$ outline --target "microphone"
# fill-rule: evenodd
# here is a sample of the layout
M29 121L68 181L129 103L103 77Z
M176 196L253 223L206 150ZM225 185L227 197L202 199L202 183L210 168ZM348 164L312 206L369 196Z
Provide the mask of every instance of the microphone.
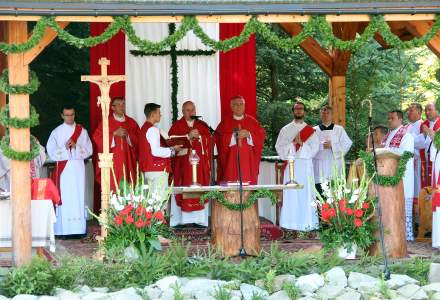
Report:
M239 129L238 128L234 128L233 131L235 136L238 137Z
M197 115L193 115L195 116L191 116L191 119L194 120L198 120L204 117Z

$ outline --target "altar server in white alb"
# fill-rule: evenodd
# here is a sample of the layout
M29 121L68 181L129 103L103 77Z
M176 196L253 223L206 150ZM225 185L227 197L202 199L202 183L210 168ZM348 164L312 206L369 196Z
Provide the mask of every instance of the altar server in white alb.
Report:
M406 151L414 154L414 139L410 132L408 132L408 127L402 125L403 121L403 112L399 110L395 110L388 113L388 124L391 131L384 137L383 141L384 147L389 149L396 154L401 155ZM412 216L414 189L414 161L412 157L406 164L406 170L404 174L403 180L405 203L406 225L406 238L410 241L414 240Z
M85 189L85 171L84 160L92 155L93 150L91 141L86 130L80 125L75 123L75 109L72 107L64 107L61 114L64 123L57 127L52 131L47 144L48 155L56 164L52 177L60 192L62 204L57 207L57 220L55 226L55 235L82 235L86 233Z
M313 230L318 228L318 219L315 202L314 185L313 158L319 150L319 138L312 127L304 122L305 110L304 103L298 102L292 107L294 120L282 128L277 139L276 148L278 155L284 160L294 159L294 168L295 180L299 183L304 185L304 189L288 189L283 191L283 203L280 218L280 226L286 229L304 231ZM284 172L284 181L289 182L289 169L287 166Z
M421 117L423 109L419 103L412 103L408 109L407 116L409 121L408 125L408 133L412 134L414 141L414 199L416 202L421 189L421 157L420 152L425 150L425 140L423 136L421 128L423 121ZM423 138L419 138L420 135Z
M318 191L322 192L321 185L322 182L332 178L334 171L335 166L340 174L344 157L351 147L352 143L345 130L342 126L332 123L332 108L328 106L323 106L320 113L321 124L314 127L316 133L320 142L319 151L313 159L315 183Z

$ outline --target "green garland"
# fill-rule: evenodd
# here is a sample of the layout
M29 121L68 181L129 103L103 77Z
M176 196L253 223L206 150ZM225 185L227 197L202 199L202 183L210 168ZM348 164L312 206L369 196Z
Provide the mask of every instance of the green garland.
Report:
M36 110L35 107L31 106L30 111L30 117L28 118L15 118L9 117L9 104L7 104L0 112L0 122L3 126L7 127L20 128L25 128L34 127L39 125L39 115Z
M35 72L31 71L30 76L29 83L25 85L9 85L8 71L9 70L5 69L0 77L0 91L1 91L7 94L32 94L36 91L38 90L40 83L37 76Z
M438 131L435 133L434 140L434 144L437 150L440 150L440 131Z
M39 145L35 137L31 135L31 150L29 151L18 151L14 150L9 146L10 142L10 138L8 130L5 135L0 142L0 148L3 154L7 157L12 160L21 161L29 161L33 159L39 155L39 151L40 151Z
M265 24L259 21L256 17L252 17L245 25L240 35L218 41L211 38L206 34L194 16L184 16L180 27L164 39L156 42L140 38L136 33L129 16L114 17L112 22L100 36L91 36L84 38L75 37L67 31L59 26L54 17L42 17L36 24L28 41L20 44L12 44L0 43L0 51L7 54L25 52L36 46L41 40L47 27L51 28L57 32L59 38L70 45L80 48L91 47L104 43L109 40L121 30L125 33L129 41L141 51L150 54L158 53L175 46L190 30L207 46L214 50L225 52L238 47L247 42L252 34L256 33L275 47L288 51L299 46L307 37L319 37L327 45L342 50L356 51L374 37L375 32L380 33L389 46L400 49L407 49L424 45L436 35L440 28L440 15L435 16L435 23L424 36L407 41L402 41L399 37L392 33L388 24L381 15L374 15L364 31L353 40L343 40L335 36L331 26L326 20L326 16L311 16L309 21L303 24L302 31L296 36L284 38L280 37Z
M367 174L370 178L374 176L374 182L379 185L384 186L395 186L400 182L404 175L406 169L406 165L409 159L410 159L414 156L412 152L406 151L403 154L400 158L397 170L395 176L387 176L377 175L375 172L374 159L372 154L364 151L360 151L359 154L360 158L364 161Z
M272 204L274 205L277 203L277 199L273 192L266 189L259 189L251 194L247 200L247 201L242 204L242 207L240 204L230 203L225 197L223 192L217 191L211 191L204 194L200 197L200 204L204 204L207 199L213 199L217 201L224 206L230 210L239 211L245 210L249 208L260 198L269 198Z

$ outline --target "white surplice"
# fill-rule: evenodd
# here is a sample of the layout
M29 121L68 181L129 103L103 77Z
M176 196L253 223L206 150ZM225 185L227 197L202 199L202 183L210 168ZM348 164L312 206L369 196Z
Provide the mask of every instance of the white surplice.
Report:
M353 143L342 126L334 124L333 129L329 130L321 130L319 125L314 127L314 128L320 142L319 151L313 159L315 183L321 183L322 179L329 179L332 177L335 164L338 170L338 174L340 174L344 157L351 147ZM327 141L331 141L331 149L325 149L323 144Z
M296 136L307 124L303 122L298 124L293 121L282 128L277 139L276 148L278 155L284 160L288 160L289 149L294 157L294 175L297 182L304 185L304 188L299 190L289 189L283 191L283 205L281 209L280 220L280 226L287 229L306 231L317 229L319 224L316 208L314 204L315 199L314 188L314 183L313 158L319 150L319 139L316 133L310 136L297 153L292 142ZM287 167L284 173L284 182L289 182L289 168Z
M432 247L439 248L440 248L440 208L437 208L435 212L433 212L432 221ZM431 145L430 158L431 162L432 160L433 166L433 180L435 180L435 183L438 183L440 167L440 153L438 149L436 147L434 143Z
M10 163L10 159L5 156L0 149L0 188L4 191L10 191L10 167L11 169Z
M406 168L403 179L404 194L405 200L406 227L406 236L407 240L414 240L413 230L412 213L413 208L414 186L414 159L410 158L407 163ZM399 147L390 147L390 143L393 138L402 126L400 126L390 132L386 141L385 142L384 147L389 148L393 152L401 156L406 150L414 154L414 139L411 133L407 132L403 137L400 143Z
M422 149L424 148L425 157L427 158L426 161L429 161L431 156L431 150L432 141L428 134L425 138L424 133L420 133L415 139L415 140L414 144L418 147ZM429 129L433 129L436 122L437 122L438 118L432 121L429 121ZM434 175L433 177L432 175L431 182L427 184L433 186L434 186ZM432 167L431 174L433 175L433 169ZM428 170L427 166L426 166L425 170ZM435 155L435 150L434 153Z
M93 150L91 141L84 127L76 143L76 147L70 150L66 149L66 144L74 132L76 126L63 123L52 131L47 144L47 149L49 157L54 161L60 161L67 160L67 163L60 177L60 181L59 185L62 202L61 206L57 207L57 220L55 224L55 235L86 234L86 229L85 193L85 171L84 160L92 155Z
M410 123L408 125L408 129L407 133L409 133L413 136L414 140L414 198L418 198L421 188L421 165L420 150L425 149L425 143L424 139L419 138L420 134L420 128L423 121L418 119L416 122Z

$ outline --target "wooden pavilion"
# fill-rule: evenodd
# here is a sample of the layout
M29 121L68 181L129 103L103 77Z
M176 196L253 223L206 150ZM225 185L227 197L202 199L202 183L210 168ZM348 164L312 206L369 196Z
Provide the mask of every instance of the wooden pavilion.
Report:
M248 22L254 15L261 23L277 23L288 33L295 37L302 31L302 23L309 21L312 15L325 15L326 21L330 23L334 36L342 40L354 40L358 34L362 34L374 15L383 15L393 34L404 41L423 36L431 29L440 10L440 1L349 1L327 0L322 1L302 0L245 0L241 1L201 0L178 1L168 0L59 0L12 0L0 2L0 40L10 44L21 44L29 39L28 22L38 21L44 16L53 16L62 29L71 22L114 22L113 16L130 16L131 22L181 22L184 16L193 15L201 22L234 23ZM11 191L14 264L19 266L31 262L31 219L30 206L31 194L29 173L30 166L28 161L12 160L11 167L12 186ZM319 66L329 76L329 93L330 103L334 110L335 123L345 125L345 90L346 72L352 52L335 49L324 49L313 37L308 37L299 45ZM20 53L0 54L0 70L8 68L9 85L26 85L29 81L29 64L58 36L54 30L47 27L42 38L32 49ZM8 99L10 118L28 118L30 114L29 94L11 94ZM10 128L10 148L16 151L30 151L30 128ZM440 35L436 34L426 45L440 57ZM374 38L384 48L390 47L380 33L375 33ZM0 106L6 105L6 95L0 92Z

